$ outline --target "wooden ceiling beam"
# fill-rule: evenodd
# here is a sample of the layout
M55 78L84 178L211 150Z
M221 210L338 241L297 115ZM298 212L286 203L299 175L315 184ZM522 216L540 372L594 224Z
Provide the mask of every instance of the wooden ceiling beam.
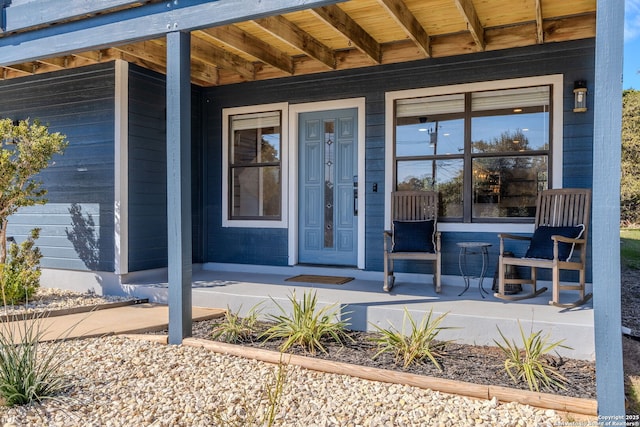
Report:
M36 73L37 63L33 62L26 62L28 63L23 63L4 66L5 69L10 70L20 75L31 75Z
M544 43L544 32L543 25L542 4L542 0L535 0L536 21L536 25L537 43L540 44Z
M196 84L203 86L214 86L218 84L219 79L217 67L199 60L191 57L191 81ZM145 49L148 49L149 56L146 59L140 58L140 61L151 61L155 63L155 71L166 75L166 44L164 39L157 39L146 42ZM138 65L144 66L140 62ZM135 56L136 54L131 54Z
M392 16L397 23L414 42L426 57L431 57L431 46L430 37L420 23L402 0L377 0L380 5Z
M244 31L233 25L229 25L224 27L217 27L203 30L200 32L216 40L248 54L263 62L281 70L290 75L294 73L293 61L291 57L285 53L277 49L260 39Z
M299 50L308 56L317 60L331 69L336 69L336 60L334 51L313 37L293 23L281 16L273 16L253 21L263 29L282 41Z
M15 78L24 77L33 74L11 67L5 66L1 68L2 70L2 78L3 80L7 80Z
M215 86L219 84L219 69L215 66L208 64L198 60L192 59L191 64L191 78L193 83L202 86L206 87Z
M483 51L486 49L486 45L484 33L484 29L477 14L476 10L471 0L454 0L457 7L462 16L465 20L468 28L478 48L478 50Z
M191 39L191 57L199 60L205 63L236 72L246 79L251 81L255 80L256 72L256 66L253 62L248 61L241 57L196 37L194 33Z
M103 50L98 50L96 51L89 51L73 54L73 56L87 60L93 63L98 63L102 61Z
M144 60L144 61L156 64L164 69L166 68L166 49L162 46L150 41L141 42L130 44L113 48L114 50L123 52Z
M58 69L63 69L68 67L68 57L63 57L48 58L40 60L38 62L43 64L46 66L52 67Z
M377 64L381 64L381 48L379 43L345 12L336 5L331 5L318 8L310 9L316 16L324 21L351 41L353 45L364 53Z
M159 73L166 74L166 67L153 60L146 59L138 54L134 54L120 46L116 48L111 48L103 51L102 60L106 62L107 61L122 60Z

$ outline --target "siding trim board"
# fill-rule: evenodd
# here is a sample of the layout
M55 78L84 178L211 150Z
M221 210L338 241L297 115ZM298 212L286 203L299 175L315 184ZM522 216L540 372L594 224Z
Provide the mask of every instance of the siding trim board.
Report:
M128 89L129 79L129 67L127 61L117 60L115 64L115 83L114 158L114 261L116 274L128 274L128 241L129 237L128 228L129 215L128 208L129 187L128 176L128 119L129 111L128 107L129 97Z

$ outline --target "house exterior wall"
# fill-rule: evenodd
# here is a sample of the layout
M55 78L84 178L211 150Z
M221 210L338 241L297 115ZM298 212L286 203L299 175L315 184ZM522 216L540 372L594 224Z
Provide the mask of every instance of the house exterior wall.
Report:
M381 271L383 264L382 232L384 228L385 166L385 93L391 91L556 74L564 74L563 100L563 187L591 187L593 123L592 109L582 114L573 113L573 81L578 80L594 81L594 40L584 40L575 42L562 43L397 64L386 66L248 83L205 89L204 133L205 182L207 186L204 196L204 253L206 262L288 265L287 243L288 233L287 228L254 228L222 227L221 205L222 191L219 172L222 167L222 109L227 108L279 102L292 104L360 97L366 98L366 178L360 181L365 189L366 211L366 270ZM443 274L459 275L457 241L481 240L493 243L490 253L494 264L498 250L497 233L475 232L446 232L443 237ZM425 272L431 268L416 263L406 266L406 271ZM373 183L377 184L377 192L373 191ZM493 264L489 271L493 275Z
M10 218L8 233L20 241L24 240L32 228L39 227L43 230L37 243L43 254L41 265L46 268L114 271L114 95L114 69L111 63L95 66L4 81L0 81L0 116L15 119L37 119L48 126L51 132L66 134L69 144L64 155L53 158L54 164L39 175L48 191L48 204L22 209Z
M166 76L129 64L128 83L129 102L128 109L128 180L129 189L128 268L129 272L167 267L167 211L166 114ZM203 186L201 149L202 143L201 97L199 88L192 87L192 168L193 256L194 262L202 262L202 223L201 219Z
M382 231L385 227L385 92L550 74L564 74L563 107L563 187L591 187L593 120L592 109L583 114L573 114L573 80L594 81L594 44L593 39L503 51L428 60L380 67L239 84L214 88L193 88L192 168L193 258L196 263L237 263L284 266L289 263L287 228L256 228L222 227L222 109L227 108L281 102L293 104L362 97L366 99L365 179L361 181L366 203L365 269L382 271ZM43 267L114 272L114 65L110 63L79 69L0 82L0 115L15 118L38 118L69 137L70 145L64 156L42 174L49 191L49 204L23 210L12 218L9 232L21 240L35 226L43 227L40 245L45 256ZM130 64L128 75L128 245L128 272L167 267L166 210L165 77ZM494 243L489 253L494 264L498 249L497 233L475 232L446 232L443 236L443 274L459 275L456 241L480 240ZM430 264L398 264L398 271L430 272ZM84 240L73 238L84 235Z
M128 236L129 252L128 265L129 271L133 271L163 267L167 266L166 199L166 173L165 78L137 67L129 66L128 143L129 225Z

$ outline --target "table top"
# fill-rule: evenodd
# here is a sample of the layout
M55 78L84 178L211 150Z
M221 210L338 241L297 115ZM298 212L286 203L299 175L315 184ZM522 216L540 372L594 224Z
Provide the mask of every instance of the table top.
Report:
M492 246L492 244L487 242L456 242L457 246L463 248L477 248L488 247Z

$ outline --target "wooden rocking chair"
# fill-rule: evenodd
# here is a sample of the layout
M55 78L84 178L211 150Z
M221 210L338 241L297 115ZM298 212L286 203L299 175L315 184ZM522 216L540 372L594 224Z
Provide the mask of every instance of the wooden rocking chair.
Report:
M588 301L592 295L585 295L586 258L591 202L591 189L553 189L540 192L537 199L534 236L528 237L506 234L499 234L500 243L499 262L499 291L493 295L504 300L519 300L534 297L544 292L547 288L536 289L537 268L547 268L552 270L553 297L549 304L566 308L576 307ZM527 240L531 243L524 258L504 256L504 239ZM529 267L531 271L531 279L510 278L504 277L508 265L522 267ZM525 295L505 295L506 284L523 284L532 285L532 292ZM560 283L560 270L572 270L579 271L579 283L568 285ZM577 301L567 304L560 304L560 290L578 290L580 297Z
M399 191L391 194L391 208L392 230L384 232L384 290L389 291L393 288L395 280L394 271L394 260L398 259L415 260L433 260L434 277L433 282L437 293L441 292L441 237L437 229L438 195L437 191Z

